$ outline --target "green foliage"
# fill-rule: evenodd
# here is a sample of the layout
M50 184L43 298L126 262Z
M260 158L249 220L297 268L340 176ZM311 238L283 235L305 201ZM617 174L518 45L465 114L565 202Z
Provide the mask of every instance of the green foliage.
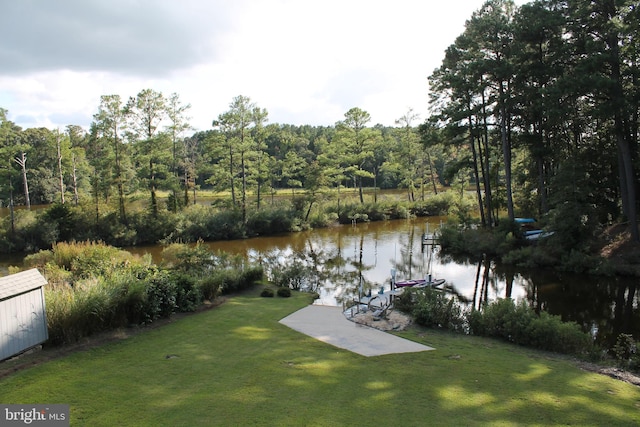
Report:
M454 196L452 192L446 191L429 197L423 201L414 202L411 210L412 214L418 217L433 216L443 216L448 214L452 207L454 202Z
M275 292L270 288L265 288L261 291L260 296L263 297L268 297L270 298L275 296Z
M296 258L286 264L271 270L271 280L277 287L284 287L296 290L300 290L304 288L310 280L312 273L311 268L303 263L301 260Z
M501 229L491 230L481 228L473 229L464 229L450 225L446 225L440 229L440 237L439 241L444 253L456 256L470 256L478 258L484 255L489 257L500 256L507 250L520 246L519 242L510 231Z
M624 369L628 369L636 371L640 369L640 355L638 352L638 345L631 334L620 333L612 350L612 351L619 368Z
M195 311L202 303L204 299L200 288L196 284L196 280L190 275L187 273L177 272L172 275L172 280L176 287L176 305L178 311L187 312Z
M246 266L235 257L221 253L213 254L202 244L190 245L172 245L163 253L168 269L161 269L152 264L149 258L136 258L127 252L99 243L86 242L82 243L62 243L55 245L53 249L29 256L24 263L28 266L35 266L46 272L49 283L46 290L48 325L50 333L49 343L54 345L74 342L83 337L105 330L153 322L159 318L166 318L176 311L194 311L207 299L212 300L222 292L229 293L246 289L262 279L263 271L261 266Z
M449 298L441 291L429 288L419 289L407 288L400 296L396 305L399 310L409 313L417 323L423 326L441 328L454 331L462 331L464 327L464 317L461 307L453 297Z
M312 228L322 228L327 227L332 224L338 221L338 216L336 212L316 212L310 216L309 221L309 226Z
M57 230L57 234L56 241L65 241L74 239L77 235L75 231L78 222L75 217L69 204L56 203L46 210L46 213L42 217L48 222L55 226Z
M159 211L155 213L152 211L142 211L129 214L129 227L135 231L135 245L154 244L158 243L171 233L176 227L175 221L177 220L177 216L167 211Z
M501 338L513 342L520 342L525 334L526 329L535 315L535 313L523 302L516 306L511 299L499 299L484 307L482 311L476 311L471 314L469 318L469 326L470 332L476 335L488 336Z
M189 274L198 277L207 275L214 266L214 256L208 248L202 241L198 241L195 245L183 244L172 244L164 248L162 252L162 258L165 265L173 270Z
M592 339L587 333L583 332L578 324L574 322L563 322L560 317L551 315L546 312L541 312L540 315L531 322L527 331L527 340L524 344L535 348L567 354L585 355L589 353L593 345Z
M394 219L405 219L411 217L411 207L407 207L407 204L399 202L380 202L378 203L355 203L345 204L338 213L338 221L343 224L349 224L353 222L359 222L380 221Z
M247 234L251 236L266 235L270 235L292 231L295 220L295 215L296 211L290 209L284 206L268 209L262 209L251 212L247 220Z
M574 322L563 322L559 316L554 316L544 312L537 314L523 302L516 305L511 299L500 299L485 306L482 311L471 311L467 317L470 332L475 335L499 338L517 344L539 349L568 354L585 355L592 351L593 343L589 334L583 332L578 324Z
M277 291L277 295L280 297L282 297L286 298L291 297L291 289L286 287L279 287Z
M474 335L498 338L513 343L538 349L568 354L587 355L593 351L593 343L591 337L580 329L579 325L574 322L563 322L559 316L553 316L545 312L538 315L524 302L515 305L511 299L500 299L485 306L482 311L474 310L464 313L459 304L453 297L449 298L443 292L429 288L423 289L407 288L396 300L396 308L411 315L418 324L429 327L442 328L455 331L466 331Z
M159 271L147 279L146 294L147 294L145 310L147 319L154 320L157 318L168 318L178 308L177 303L177 289L176 285L171 279L170 275L165 272Z
M256 283L263 279L263 270L261 266L253 266L242 269L226 269L218 271L214 274L220 284L220 292L223 294L229 294L243 291L252 287Z
M197 284L204 299L211 301L215 299L221 292L222 285L223 281L218 279L215 274L211 275L207 275L198 279Z
M132 263L144 263L145 261L137 258L126 251L97 242L74 242L70 243L62 242L54 245L52 250L48 250L26 256L24 262L25 266L37 267L43 270L54 265L71 273L70 280L73 282L80 279L95 277L107 276L119 269Z

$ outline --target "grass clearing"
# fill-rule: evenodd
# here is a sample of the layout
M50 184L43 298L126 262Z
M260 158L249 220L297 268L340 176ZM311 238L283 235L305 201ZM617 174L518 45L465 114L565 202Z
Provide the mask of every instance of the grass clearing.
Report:
M219 307L186 317L121 341L82 351L18 372L0 380L0 403L68 403L71 407L71 425L111 426L116 425L146 426L275 425L281 426L420 425L527 425L627 426L640 424L640 388L598 374L582 371L568 360L491 340L413 328L398 335L435 347L436 351L388 355L367 358L326 344L289 329L277 321L309 303L309 295L294 293L291 298L261 298L256 290L232 298Z

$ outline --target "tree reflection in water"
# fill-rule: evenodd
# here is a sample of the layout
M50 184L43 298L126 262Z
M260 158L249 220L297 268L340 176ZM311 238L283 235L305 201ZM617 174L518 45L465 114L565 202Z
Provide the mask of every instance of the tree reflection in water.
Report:
M339 306L357 297L362 283L362 293L377 292L382 285L389 290L391 268L396 269L398 279L423 278L430 273L436 278L446 279L445 291L454 296L468 309L482 309L486 304L499 298L509 298L525 301L538 312L544 310L563 319L576 321L586 330L597 329L599 339L613 342L619 333L633 333L637 338L640 334L637 284L633 279L588 276L541 270L529 270L503 265L489 258L475 259L456 259L442 254L437 246L422 247L422 234L426 228L424 219L363 223L353 226L342 226L278 236L208 243L212 250L220 250L245 256L249 260L261 263L270 278L289 269L298 270L298 279L293 286L317 292L320 296L319 303ZM429 219L431 231L437 229L441 218ZM140 251L151 251L149 247Z

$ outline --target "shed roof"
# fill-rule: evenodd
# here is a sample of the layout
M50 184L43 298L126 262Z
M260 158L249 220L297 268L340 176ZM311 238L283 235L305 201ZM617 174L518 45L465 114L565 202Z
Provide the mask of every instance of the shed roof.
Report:
M22 294L31 290L44 286L47 282L47 281L36 268L28 270L0 278L0 300L4 300L13 296Z

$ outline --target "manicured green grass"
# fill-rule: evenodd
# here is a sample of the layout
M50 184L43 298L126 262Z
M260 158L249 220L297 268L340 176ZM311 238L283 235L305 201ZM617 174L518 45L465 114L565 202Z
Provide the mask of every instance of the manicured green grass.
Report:
M591 426L640 425L640 388L604 376L582 371L568 361L495 341L418 329L402 332L402 336L433 346L436 351L389 355L367 358L326 344L289 329L277 321L309 302L309 296L295 293L291 298L259 298L257 289L245 295L234 297L219 307L190 316L119 342L80 352L19 372L0 380L0 403L70 403L72 425L105 426L351 426L422 426L426 425L461 426L486 425L522 426L572 425Z

